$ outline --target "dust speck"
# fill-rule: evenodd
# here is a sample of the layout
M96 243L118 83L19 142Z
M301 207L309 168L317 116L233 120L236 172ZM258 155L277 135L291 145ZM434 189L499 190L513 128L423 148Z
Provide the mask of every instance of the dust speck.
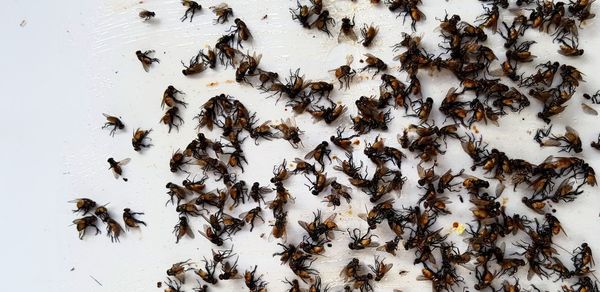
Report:
M21 27L25 27L27 25L27 21L26 20L22 20L19 25Z

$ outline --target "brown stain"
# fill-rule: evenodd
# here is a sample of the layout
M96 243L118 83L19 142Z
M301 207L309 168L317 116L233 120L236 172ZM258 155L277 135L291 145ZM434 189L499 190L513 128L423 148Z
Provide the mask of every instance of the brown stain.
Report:
M215 81L213 82L209 82L207 85L207 87L213 87L218 85L219 83Z
M356 145L360 145L360 140L357 139L353 141L352 144Z
M224 83L229 84L235 83L235 81L233 80L225 80Z
M479 131L476 125L474 125L471 127L473 131L477 134L479 133Z
M335 154L334 156L333 154L332 159L334 159L334 160L338 158Z
M453 222L452 227L454 228L458 228L459 226L459 222Z

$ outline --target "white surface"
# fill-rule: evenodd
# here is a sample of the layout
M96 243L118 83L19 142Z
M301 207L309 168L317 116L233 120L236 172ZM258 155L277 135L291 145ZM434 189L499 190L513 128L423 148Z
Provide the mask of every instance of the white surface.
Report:
M222 92L235 96L263 120L275 120L290 116L281 103L277 105L253 88L225 81L234 79L233 70L206 71L198 77L183 78L179 61L189 59L198 49L212 44L232 24L212 25L212 12L205 8L221 1L200 1L205 9L196 16L193 23L178 21L184 10L177 1L88 1L32 2L6 0L0 13L2 44L0 64L4 111L0 124L3 197L1 228L5 233L1 246L5 290L42 291L157 291L156 282L164 279L166 270L172 263L190 258L197 262L214 247L197 234L195 240L184 239L176 246L171 231L178 218L172 206L164 207L166 181L180 183L184 176L170 174L167 163L171 153L185 146L195 135L193 117L205 99ZM263 53L261 67L284 74L297 66L311 80L334 80L329 70L344 63L346 54L354 54L356 68L361 54L369 52L383 59L395 70L399 64L392 61L391 45L399 41L402 30L410 33L409 22L405 25L384 7L374 8L366 1L324 1L335 19L355 13L357 26L373 22L381 28L372 49L367 50L358 44L341 43L317 31L307 31L291 20L288 10L296 1L228 1L237 17L243 18L255 37L248 50ZM597 151L588 147L599 131L598 118L582 114L578 103L583 92L593 92L600 88L596 51L599 45L598 20L592 20L580 33L585 56L566 62L582 69L587 82L582 85L565 113L553 118L555 132L569 124L580 132L585 148L581 155L599 172L600 166ZM68 226L75 217L67 201L77 197L89 197L102 204L109 202L113 215L119 218L124 207L145 212L148 228L125 234L119 244L114 244L104 235L79 240L73 226ZM514 157L522 157L538 163L557 149L540 149L532 140L533 132L544 124L534 116L542 105L532 99L532 106L518 115L510 114L500 120L501 127L477 125L487 142ZM250 164L242 177L248 182L268 180L273 165L286 158L290 161L311 149L335 130L332 126L323 130L307 116L298 116L297 122L309 135L304 136L305 149L293 150L286 141L243 145ZM561 236L558 244L570 251L584 240L590 243L596 255L600 254L599 190L586 188L586 192L573 203L556 206L556 215L563 223L570 237ZM284 277L292 278L290 270L271 255L277 241L258 238L261 233L270 231L267 223L250 232L243 230L234 237L235 251L240 254L239 271L257 263L271 291L279 291ZM433 30L446 9L449 14L458 13L470 23L481 10L477 1L427 1L423 6L429 24L417 24L418 33L423 34L425 47L434 51L440 39ZM315 265L322 268L324 283L340 284L336 274L353 255L372 265L372 251L347 254L347 235L338 232L334 245ZM180 132L167 133L165 126L157 124L161 116L160 100L165 87L170 84L187 93L184 98L190 104L183 112L185 123ZM400 250L394 264L391 277L375 285L378 291L400 288L406 291L422 291L429 283L414 281L419 271L412 267L413 252ZM300 176L289 189L297 200L289 212L289 242L298 242L293 233L301 230L295 222L319 208L326 214L333 212L306 191ZM349 91L336 91L333 98L350 105L349 114L356 114L352 101L362 95L378 95L378 79L355 82ZM436 99L435 108L449 87L458 85L457 81L444 73L430 77L422 73L423 94ZM351 211L344 207L337 209L340 228L367 225L355 215L365 211L364 195L355 190ZM556 53L556 44L551 44L547 35L540 36L530 31L525 38L539 41L532 48L538 62L567 60ZM398 204L408 205L416 201L415 160L410 158L401 169L409 178ZM133 151L130 144L131 132L138 127L151 128L154 147L140 154ZM454 143L440 163L440 170L467 168L472 164ZM122 116L128 130L112 138L101 128L104 112ZM454 203L449 207L456 213L439 221L439 226L448 229L452 221L469 221L468 205L450 194ZM125 170L130 182L115 180L107 169L107 157L133 158ZM154 49L161 62L146 74L132 52L139 49ZM506 192L510 211L532 215L518 202L521 196ZM143 8L155 11L158 17L152 22L142 23L136 14ZM402 111L396 111L392 129L400 129L415 120L402 117ZM242 280L219 285L225 291L243 286ZM488 47L499 44L499 36L489 33ZM394 130L383 135L388 143L396 145ZM410 270L408 275L395 277L400 269ZM202 226L201 220L193 220L194 231ZM390 234L383 232L379 241L390 240ZM440 123L443 118L435 109L433 115ZM343 173L328 172L344 181ZM99 280L104 286L98 286L89 275ZM254 206L247 204L239 209L246 210ZM218 86L206 86L211 82L218 82ZM405 75L390 71L402 79ZM264 219L272 219L267 211Z

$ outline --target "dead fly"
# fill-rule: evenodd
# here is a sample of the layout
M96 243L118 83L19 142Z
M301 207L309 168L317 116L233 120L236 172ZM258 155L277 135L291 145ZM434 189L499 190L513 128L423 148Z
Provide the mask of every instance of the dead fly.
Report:
M572 37L567 39L569 43L566 42L565 38L559 40L561 43L560 48L557 52L562 55L565 56L571 57L576 56L580 56L584 54L584 50L578 47L579 43Z
M233 10L225 3L221 3L220 5L214 6L209 7L217 17L218 18L214 20L215 25L216 23L220 23L222 24L228 21L229 17L233 15Z
M317 171L314 164L312 164L306 161L299 158L296 158L293 163L295 164L294 169L290 169L293 174L303 173L306 174L316 173Z
M281 238L285 241L287 237L287 232L286 228L287 222L287 212L274 212L275 223L270 226L272 226L272 230L271 234L276 238Z
M540 64L536 66L537 72L526 78L521 78L520 86L535 86L541 83L546 86L550 86L554 79L555 74L558 70L560 65L558 62L554 62L548 61L548 62Z
M310 0L311 4L312 4L311 8L311 12L317 15L321 14L321 13L323 10L323 0Z
M395 236L392 240L385 242L385 244L381 246L376 249L378 251L384 251L393 255L396 256L396 250L398 249L398 245L400 241L401 238L399 236Z
M173 205L173 198L176 197L177 199L177 205L179 205L180 201L186 198L188 192L187 189L174 183L170 182L165 185L168 190L167 194L170 196L170 200L167 201L167 205L170 201Z
M120 224L115 220L110 217L108 217L104 220L107 225L106 230L107 228L107 236L111 238L111 242L119 242L119 237L123 229L122 228Z
M189 258L188 260L181 262L174 263L166 272L167 275L173 277L178 280L181 284L185 283L185 272L191 270L192 268L190 267L191 263Z
M217 283L219 281L215 278L215 274L217 262L213 261L209 263L206 259L202 260L205 262L204 269L200 268L198 268L195 272L202 280L208 283L213 285Z
M328 186L336 179L334 178L327 178L327 173L317 172L315 174L315 180L313 181L309 178L307 174L305 174L305 176L310 183L310 185L307 185L312 194L315 196L319 195Z
M181 284L176 281L174 281L169 278L167 278L167 282L164 282L167 287L167 288L164 289L164 292L183 292L181 289ZM161 284L161 282L158 282L158 284Z
M259 183L258 182L254 182L251 188L250 187L249 195L248 195L254 202L259 204L260 207L261 200L264 204L264 195L268 193L272 192L272 189L267 187L261 187Z
M452 174L452 170L450 169L446 172L439 178L438 183L437 189L438 193L442 193L446 190L450 191L451 192L455 192L458 190L451 189L455 186L460 185L460 183L454 183L453 185L452 181L456 178L462 176L464 169L462 169L455 175Z
M241 214L239 218L243 219L246 223L250 224L251 228L250 227L250 231L251 233L254 227L255 221L258 217L263 223L265 222L262 216L261 215L262 210L260 206L259 206Z
M178 243L180 239L186 235L190 237L190 238L194 238L194 234L188 222L188 218L184 216L180 216L182 217L179 217L179 221L174 227L173 232L176 236L176 243Z
M348 229L347 231L352 241L348 244L348 248L352 250L359 250L364 249L370 247L376 247L380 244L372 241L372 237L379 237L376 235L370 235L370 228L368 228L366 233L363 235L360 229L354 228L352 232Z
M352 189L348 187L341 184L334 180L334 181L331 182L331 194L326 196L324 202L328 202L328 206L334 206L334 208L341 205L341 199L343 198L349 204L352 198L350 193Z
M123 172L122 166L126 165L130 161L130 157L117 162L112 158L108 158L107 162L110 164L109 170L112 169L113 174L116 179L117 179L122 176ZM123 178L124 181L127 181L127 178Z
M354 21L354 16L352 20L351 19L347 17L343 17L342 20L341 28L340 32L338 36L338 42L340 42L342 37L343 36L352 40L353 41L357 41L357 37L355 32L354 31L355 22Z
M364 47L369 47L373 41L373 40L376 36L378 32L378 27L374 27L373 25L368 26L364 24L360 31L362 38L361 42Z
M382 60L371 54L367 53L368 54L365 54L366 58L365 60L366 66L365 66L359 71L366 71L366 70L370 71L371 69L375 69L376 71L373 75L373 77L379 73L379 72L387 70L387 66Z
M188 106L186 105L188 104L181 100L176 98L175 94L184 94L184 93L178 90L173 86L169 85L163 94L163 97L161 102L161 106L163 109L165 105L168 107L173 107L179 104L185 107Z
M352 146L354 142L351 139L359 136L357 135L351 135L347 137L343 137L342 135L343 135L345 129L341 128L337 128L336 132L336 136L332 136L330 137L330 141L335 145L343 149L348 152L352 152Z
M316 20L312 23L311 22L310 27L316 27L317 29L326 33L331 37L332 35L330 31L329 30L328 25L336 26L335 25L335 21L331 16L330 18L330 14L328 10L323 10L318 16Z
M280 124L270 126L280 131L283 139L287 141L291 144L293 148L298 148L298 145L302 143L300 136L303 132L296 125L294 120L288 118L288 119L284 121L282 120Z
M135 52L138 60L141 62L145 71L148 72L150 67L152 63L157 62L155 63L160 63L159 59L149 57L149 55L154 53L154 51L152 50L148 50L144 52L143 52L139 50Z
M412 108L416 115L420 120L422 122L426 122L428 119L432 109L433 105L433 100L431 97L427 97L424 102L423 99L416 100L411 103Z
M329 149L329 145L327 141L322 141L316 148L306 154L304 158L306 159L310 159L312 158L316 161L321 165L322 169L324 169L325 165L324 161L326 157L331 163L330 152L331 154L331 149Z
M183 124L183 120L179 114L179 108L177 107L173 107L168 109L160 120L160 122L166 125L168 125L169 129L169 134L174 126L178 131L180 126Z
M140 226L137 224L143 224L141 225L147 226L145 222L138 219L134 217L137 215L144 215L144 213L140 212L132 212L129 208L125 208L123 212L123 219L127 228L137 228Z
M201 5L194 1L188 0L181 0L182 5L187 8L184 14L185 15L181 17L181 22L185 21L188 17L189 14L190 21L191 23L196 12L197 11L201 11L202 7Z
M201 211L202 210L198 209L195 199L186 203L184 203L178 204L175 210L177 212L181 215L186 216L199 216L201 215Z
M349 66L353 62L353 58L351 54L346 57L346 65L343 65L338 68L331 70L330 71L330 72L334 72L335 76L340 83L340 89L344 87L344 81L346 84L346 89L348 89L349 85L353 78L356 74L356 71Z
M222 273L217 277L221 280L240 279L243 277L238 273L237 266L237 260L238 262L237 258L236 261L232 264L228 261L222 263L221 267Z
M147 21L155 17L155 12L150 11L146 10L141 10L143 11L140 11L138 15L139 15L140 18L144 19L144 21Z
M90 199L86 198L77 198L77 199L69 201L69 203L75 203L77 210L72 210L74 214L80 212L84 215L91 211L97 204L96 202Z
M499 17L499 9L497 5L493 5L491 9L485 6L484 5L485 13L477 17L477 21L481 22L480 26L490 29L495 33L496 33L497 29L497 25Z
M291 9L290 7L290 13L292 14L292 18L293 20L297 20L301 23L304 28L310 28L310 24L309 24L308 20L311 14L310 8L309 7L305 5L301 5L297 0L297 8L295 9Z
M102 129L112 127L111 132L110 130L110 135L113 136L117 129L121 130L125 128L125 124L121 121L119 117L113 116L103 113L104 118L105 117L107 121L102 128Z
M245 22L238 18L237 17L234 21L235 25L233 27L232 25L233 33L238 35L237 36L237 45L243 48L242 44L242 41L248 41L251 36L251 34Z
M320 210L315 213L313 212L314 219L309 223L299 220L298 223L307 233L313 241L318 241L321 236L324 235L326 239L333 239L334 237L333 231L339 230L338 229L337 225L334 221L337 214L333 214L323 221L321 221L321 214Z
M534 138L534 140L540 144L540 146L545 146L558 147L562 149L559 151L571 152L572 149L576 153L582 152L582 143L577 132L572 128L566 125L566 132L563 136L558 136L550 133L552 126L547 129L538 129Z
M169 163L170 171L174 173L178 171L181 171L188 172L184 170L183 171L182 166L190 163L190 160L187 160L184 154L179 150L177 150L172 156Z
M255 265L253 270L246 270L244 273L244 281L249 291L258 292L266 292L266 282L262 281L262 276L256 277L255 275L257 267L257 265Z
M255 72L261 59L262 55L258 55L254 54L253 56L243 55L243 58L235 72L236 80L239 83L243 81L247 83L252 86L252 84L246 79L246 75L251 76L255 75Z
M385 264L384 262L385 258L380 261L378 256L376 256L374 266L369 265L369 267L374 274L375 275L374 280L376 281L380 281L385 275L393 266L393 264Z
M207 69L206 65L201 58L201 52L198 53L198 54L193 57L189 60L189 65L185 65L185 64L182 60L181 62L184 68L181 73L185 76L194 75L202 72Z
M87 228L89 227L93 227L96 231L96 235L100 233L101 233L99 229L96 225L97 219L98 218L92 215L90 215L74 220L72 225L76 225L76 228L79 233L79 239L83 239L84 236Z
M133 133L132 141L132 145L135 151L139 151L143 148L146 148L152 146L152 144L144 144L144 141L152 130L152 129L147 130L143 130L139 128Z
M230 65L233 66L235 55L238 51L231 47L231 45L234 40L234 34L229 34L223 36L217 40L217 42L215 46L217 50L217 56L221 64L227 67Z

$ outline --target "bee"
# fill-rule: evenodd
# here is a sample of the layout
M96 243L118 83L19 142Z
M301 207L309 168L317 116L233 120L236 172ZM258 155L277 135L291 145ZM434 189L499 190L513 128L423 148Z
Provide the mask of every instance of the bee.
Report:
M125 208L123 212L123 219L127 228L131 227L132 228L137 228L140 226L137 224L143 224L141 225L147 226L145 222L134 217L137 215L144 215L144 213L140 212L132 212L129 208Z
M289 118L284 121L282 120L280 124L275 125L271 125L271 127L280 131L283 139L287 141L291 144L293 148L298 148L298 145L303 143L300 136L303 132L296 125L295 121Z
M160 121L161 122L169 127L169 132L168 130L169 134L174 126L178 131L180 126L183 124L183 120L179 114L179 108L177 107L172 107L167 110L163 116Z
M234 21L235 25L231 28L235 29L233 30L237 35L237 45L243 48L242 44L241 46L242 41L246 41L252 36L245 22L238 18L237 17Z
M113 169L112 170L114 177L117 179L122 176L123 172L122 166L123 166L130 162L130 158L127 158L117 162L112 158L108 158L107 162L109 163L109 170ZM124 181L127 181L127 178L122 177Z
M373 25L366 26L368 25L364 24L360 31L362 38L361 42L364 47L369 47L378 33L378 27L374 27Z
M119 117L113 116L103 113L104 118L105 117L107 121L102 128L102 129L110 127L112 127L111 132L110 130L110 135L113 136L117 129L122 130L126 127L125 126L123 122L121 121Z
M147 21L155 17L155 12L150 11L146 10L141 10L143 11L140 11L138 15L139 15L140 18L144 19L144 21Z
M191 238L195 237L193 232L188 222L188 221L187 217L183 216L179 216L179 221L174 227L173 232L176 236L176 243L178 243L180 239L186 235Z
M144 140L149 134L152 130L152 129L147 130L143 130L139 128L133 133L132 141L132 145L135 151L139 151L143 148L147 148L151 146L153 145L151 144L144 144Z
M385 264L384 262L385 258L380 261L378 256L376 256L374 266L369 265L370 270L374 273L375 277L374 278L375 281L380 281L385 275L393 266L393 264Z
M181 22L185 21L188 17L189 14L190 22L192 22L194 16L197 11L201 11L202 10L202 6L195 1L189 0L181 0L182 5L187 8L184 14L185 15L181 17Z
M215 24L218 23L224 24L222 23L228 22L229 17L234 15L233 14L233 10L225 3L221 3L216 6L212 6L208 8L212 10L212 11L217 17L214 21Z
M188 260L180 262L174 263L166 272L167 276L169 276L173 277L183 284L185 283L185 272L191 270L190 264L190 259L188 259Z
M352 20L351 19L347 17L343 17L342 20L341 28L340 32L338 36L338 42L340 42L343 35L353 41L357 41L357 37L355 32L354 31L355 22L354 21L354 16Z
M198 53L198 54L192 57L189 61L189 65L186 65L182 60L181 62L184 68L182 71L183 76L188 76L197 74L202 72L206 70L206 65L201 58L201 52Z
M382 60L371 54L367 53L368 54L365 54L366 58L365 60L366 66L361 69L361 72L367 70L375 69L376 71L373 76L377 75L379 72L387 70L387 66Z
M90 215L74 220L72 225L76 225L76 228L79 233L79 238L82 240L85 235L86 229L89 227L93 227L96 231L96 235L100 233L101 233L99 229L96 225L97 219L98 218L92 215Z
M379 237L376 235L370 235L371 228L368 228L366 233L363 235L361 230L355 227L351 233L349 228L347 231L352 241L348 244L348 248L352 250L359 250L364 249L370 247L376 247L380 245L376 242L372 241L372 237Z
M330 18L330 14L328 10L323 10L318 16L316 20L310 24L310 27L315 27L319 30L325 32L328 36L332 37L332 35L330 31L329 30L328 25L336 26L335 25L335 21L331 16Z
M77 198L77 199L69 201L69 203L75 203L77 210L72 210L74 214L80 212L84 215L91 211L97 204L96 202L90 199L86 198Z
M153 50L149 50L142 52L141 50L137 50L135 53L137 57L137 58L141 63L145 71L148 72L151 65L156 62L156 63L160 63L160 60L157 58L153 58L148 55L155 53L154 52Z

